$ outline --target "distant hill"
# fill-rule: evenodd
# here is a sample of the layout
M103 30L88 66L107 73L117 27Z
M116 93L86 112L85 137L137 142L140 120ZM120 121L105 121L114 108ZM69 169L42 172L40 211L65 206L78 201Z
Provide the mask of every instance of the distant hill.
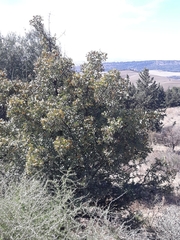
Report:
M147 61L139 61L121 62L108 62L104 63L105 71L108 71L112 69L123 70L130 70L137 71L137 72L141 71L145 68L149 69L150 70L157 70L173 72L180 72L180 60L151 60Z
M120 71L121 72L121 76L125 78L128 74L132 83L133 82L135 85L139 77L139 72L144 70L146 68L150 70L150 73L151 77L154 77L154 80L161 84L164 88L166 90L169 88L176 87L180 87L180 60L151 60L149 61L141 61L121 62L105 62L104 65L105 71L110 71L108 70L116 69ZM80 66L77 66L75 70L80 71Z
M180 72L180 60L150 60L146 61L137 61L119 62L105 62L104 65L105 71L108 71L114 69L121 70L119 71L126 70L131 70L139 72L145 69L146 68L150 70L156 70L172 72ZM76 66L76 70L79 71L80 71L80 66Z

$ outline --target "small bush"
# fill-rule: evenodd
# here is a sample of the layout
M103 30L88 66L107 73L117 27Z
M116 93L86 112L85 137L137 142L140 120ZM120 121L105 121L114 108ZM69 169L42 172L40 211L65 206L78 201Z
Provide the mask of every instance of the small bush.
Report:
M48 240L57 239L55 240L65 239L80 239L84 240L119 239L141 239L135 230L129 231L121 221L120 217L117 217L110 221L109 213L109 209L103 210L95 206L90 207L88 203L83 203L82 199L76 199L74 196L74 190L68 186L68 180L65 176L62 180L62 183L60 187L55 189L56 191L51 194L49 192L49 182L44 182L33 179L27 179L24 177L17 181L10 181L4 178L0 179L0 240ZM51 187L56 185L56 183L52 182Z
M68 239L69 234L73 233L75 227L77 228L78 226L74 219L76 214L77 214L78 208L74 209L74 202L71 202L73 198L73 191L63 184L60 189L56 194L57 195L51 196L47 191L46 183L41 183L34 179L29 180L22 178L20 182L10 182L7 186L5 180L3 185L1 183L0 194L0 235L1 239L18 239L16 240L35 239Z

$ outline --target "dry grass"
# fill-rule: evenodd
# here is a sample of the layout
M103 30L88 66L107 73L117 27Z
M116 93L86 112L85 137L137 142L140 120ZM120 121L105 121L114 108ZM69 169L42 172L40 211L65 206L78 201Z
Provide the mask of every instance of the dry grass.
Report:
M146 237L147 233L145 232L140 233L138 230L131 230L127 228L118 216L113 220L110 221L109 216L109 209L104 210L97 207L92 207L87 203L82 203L81 199L74 198L73 191L66 183L65 177L60 188L53 196L47 192L46 183L42 184L41 182L33 179L28 180L25 178L21 178L19 182L8 181L1 177L0 182L0 240L63 240L113 240L117 239L126 240L139 240Z
M165 127L172 125L175 121L176 123L176 125L179 129L180 127L180 107L175 107L171 108L167 108L166 111L166 115L163 122L164 127Z
M156 239L163 240L175 240L180 239L180 220L179 222L180 216L180 207L172 205L173 206L167 206L162 208L160 213L157 215L156 215L151 224L151 226L154 230L155 231Z
M165 146L156 142L155 144L151 141L152 145L153 151L147 158L147 164L142 166L139 170L142 175L154 160L156 158L161 159L169 164L169 168L176 169L177 173L176 177L171 184L174 186L174 193L170 195L160 198L162 199L157 199L156 203L151 205L147 205L139 202L134 202L131 207L133 211L139 212L143 216L146 227L150 228L153 233L152 239L167 240L171 239L173 240L180 239L180 221L179 223L180 214L179 216L180 210L180 145L176 146L173 152L172 147ZM166 111L167 116L165 118L163 124L164 128L171 126L176 120L176 125L175 134L179 132L180 128L180 107L173 108L168 108ZM153 136L151 136L151 140L152 140ZM180 133L179 136L180 139Z

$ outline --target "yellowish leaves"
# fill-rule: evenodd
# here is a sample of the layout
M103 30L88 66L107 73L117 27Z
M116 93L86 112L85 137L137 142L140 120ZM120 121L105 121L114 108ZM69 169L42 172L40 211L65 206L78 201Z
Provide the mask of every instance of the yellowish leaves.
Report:
M54 116L61 117L59 118L64 118L64 113L61 109L57 109L53 111Z
M52 126L53 128L57 126L58 127L60 127L62 119L64 119L64 112L60 109L53 109L48 112L50 113L48 113L46 118L42 118L41 121L41 123L44 129L50 129Z
M54 147L56 151L57 151L60 156L62 156L70 150L72 146L72 141L69 139L65 139L64 137L60 137L58 136L54 142Z
M8 112L6 113L8 113L8 117L12 117L14 114L17 118L18 116L19 115L26 115L27 113L26 101L23 99L18 98L18 97L15 96L13 97L9 100Z
M0 80L5 79L6 79L7 76L5 72L1 70L0 71Z
M0 143L0 147L7 144L9 141L9 139L7 138L1 138Z
M41 167L43 165L43 161L42 156L45 151L44 147L40 146L37 147L39 148L35 148L31 143L29 146L29 147L26 157L27 161L26 159L26 170L28 174L30 174L32 170L33 167Z

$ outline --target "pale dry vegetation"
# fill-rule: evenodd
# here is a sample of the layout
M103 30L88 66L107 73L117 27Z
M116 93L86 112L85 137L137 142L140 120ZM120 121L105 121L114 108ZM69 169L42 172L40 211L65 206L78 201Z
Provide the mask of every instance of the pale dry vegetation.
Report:
M156 132L150 133L150 141L152 145L154 152L156 151L168 152L169 152L170 149L178 154L180 149L180 107L175 107L173 108L167 108L166 111L166 115L164 118L163 123L163 127L161 131L161 132L154 133Z
M179 218L180 206L173 204L167 204L165 199L157 199L157 203L150 207L136 202L131 206L131 210L134 211L134 215L126 221L122 212L111 212L110 208L104 209L90 205L86 202L83 203L82 199L74 198L74 189L69 187L68 178L64 177L60 188L55 195L50 194L48 190L49 182L43 182L33 179L29 179L22 177L18 182L10 181L5 178L0 179L0 237L1 240L30 240L28 239L37 240L41 239L46 240L58 239L57 240L65 239L70 240L78 239L85 240L146 240L150 239L159 240L164 239L171 240L179 239L179 233L180 227ZM56 189L56 182L50 183L52 188L52 184ZM140 222L139 226L134 224Z
M163 122L163 128L161 133L153 133L151 137L151 141L153 149L153 152L149 155L148 159L152 159L156 157L158 158L162 158L169 163L171 167L175 168L177 171L177 175L175 183L176 188L178 180L180 183L180 171L179 173L180 165L180 107L175 107L173 108L168 108L166 111L166 115ZM174 147L173 149L173 145L174 143Z
M150 133L150 140L153 150L147 158L147 164L142 166L139 170L140 174L144 174L147 169L154 160L155 158L160 159L168 164L169 169L176 171L176 177L171 183L174 188L173 193L162 196L157 195L153 202L145 203L140 202L136 201L131 205L132 211L135 211L139 213L139 217L144 220L144 224L146 231L152 232L147 239L169 240L170 239L174 240L180 238L180 224L179 220L180 206L180 145L180 110L179 106L174 108L168 108L166 111L166 116L163 122L163 128L161 133Z
M129 230L121 218L121 214L115 214L110 217L109 209L103 210L95 206L90 206L87 202L83 203L82 199L74 198L74 190L68 187L68 177L63 177L61 186L57 192L53 195L49 193L48 188L49 185L56 187L56 182L43 182L36 180L23 177L18 182L10 181L5 178L0 178L0 239L3 240L31 240L40 240L65 239L69 240L80 239L84 240L103 239L111 240L118 239L130 240L133 239L142 239L142 236L146 236L146 232L142 232L139 230Z

